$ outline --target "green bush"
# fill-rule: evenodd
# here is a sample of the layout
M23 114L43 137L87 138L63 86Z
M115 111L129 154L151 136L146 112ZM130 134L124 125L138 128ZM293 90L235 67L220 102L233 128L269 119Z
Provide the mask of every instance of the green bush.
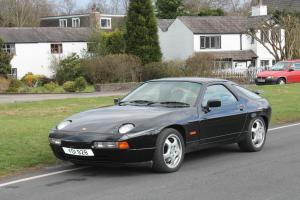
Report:
M54 81L53 80L53 79L47 77L43 75L42 75L38 77L38 86L45 86L43 85L48 84Z
M73 81L66 81L63 85L63 89L67 92L76 92L75 82Z
M124 31L123 31L116 29L116 30L109 32L99 32L99 31L92 33L92 34L89 45L89 51L100 55L119 54L124 53L125 51L125 46Z
M58 84L54 83L55 82L51 82L46 84L43 86L47 91L53 92L58 86L59 88Z
M21 87L22 86L22 82L19 80L15 79L11 79L9 87L7 90L7 92L17 93Z
M83 62L83 66L84 72L88 80L90 80L94 83L102 83L125 82L131 82L140 81L140 77L141 65L139 58L135 56L123 54L116 54L114 55L100 56L88 58Z
M184 76L184 62L178 61L171 61L167 62L158 62L150 63L146 65L143 66L142 69L141 75L142 81L146 81L148 80L161 78L166 77L175 77Z
M81 64L81 60L79 56L77 54L73 53L73 54L69 56L64 59L59 61L58 66L54 67L55 74L55 78L56 80L60 85L67 81L73 81L77 78L83 75L82 72Z
M80 91L84 91L85 90L87 86L87 82L84 77L80 77L74 80L76 81L74 82L76 90Z
M6 77L9 73L10 75L11 69L11 64L10 64L13 57L11 54L7 53L2 50L3 41L0 37L0 75L2 75Z
M215 59L213 55L209 53L197 53L195 54L186 60L185 71L185 75L188 76L211 76L213 73L215 66Z

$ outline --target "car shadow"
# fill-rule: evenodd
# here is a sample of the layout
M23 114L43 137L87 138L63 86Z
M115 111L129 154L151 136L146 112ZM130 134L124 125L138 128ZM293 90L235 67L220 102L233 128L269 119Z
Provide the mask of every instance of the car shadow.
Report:
M95 177L99 176L104 177L121 177L150 175L162 175L153 171L149 165L141 164L134 164L136 165L122 166L108 165L100 166L102 165L96 166L92 166L74 173L83 173L83 176L88 177ZM186 154L184 162L185 165L189 163L195 163L204 161L208 159L212 159L218 157L228 154L237 153L242 153L236 145L228 145L212 148L202 150L187 154Z

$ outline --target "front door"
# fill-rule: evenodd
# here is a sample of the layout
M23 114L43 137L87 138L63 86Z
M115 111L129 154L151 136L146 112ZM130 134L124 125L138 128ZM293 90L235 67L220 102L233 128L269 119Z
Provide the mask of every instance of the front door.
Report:
M244 106L240 100L223 84L217 84L208 86L203 97L202 103L202 107L206 106L209 100L221 100L221 107L214 108L210 108L209 112L202 111L199 116L201 116L199 124L200 136L200 143L208 143L232 139L238 136L241 132L244 126L246 118L246 114L244 110Z
M293 71L289 71L288 74L288 82L291 83L300 83L300 63L295 63L292 67Z

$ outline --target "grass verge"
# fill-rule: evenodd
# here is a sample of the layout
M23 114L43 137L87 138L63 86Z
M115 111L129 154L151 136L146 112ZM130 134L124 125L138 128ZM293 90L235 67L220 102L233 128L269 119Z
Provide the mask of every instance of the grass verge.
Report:
M60 100L54 100L24 103L4 104L0 104L0 177L6 175L13 174L23 169L35 167L42 164L52 164L58 161L53 157L48 144L48 134L49 130L66 117L84 110L112 104L113 101L113 97L101 97L97 98L68 99Z

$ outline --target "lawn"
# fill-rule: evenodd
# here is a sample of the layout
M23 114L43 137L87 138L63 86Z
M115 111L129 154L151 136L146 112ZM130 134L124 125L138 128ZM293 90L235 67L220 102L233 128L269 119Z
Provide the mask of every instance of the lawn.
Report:
M0 104L0 177L6 175L18 172L24 169L33 168L43 165L52 164L59 162L52 154L48 145L48 134L49 130L66 117L72 114L88 109L112 104L114 97L98 97L100 98L76 99L55 100L24 103L4 104ZM272 125L300 120L300 84L292 84L294 85L256 86L251 86L252 89L263 90L262 96L266 97L272 105L273 111Z
M272 122L271 120L272 125L278 124L282 124L291 122L300 121L300 84L289 84L287 85L282 85L260 86L252 86L250 87L254 90L261 90L262 94L261 95L267 99L270 103L271 104L273 113L272 114Z
M47 138L49 130L66 117L70 115L87 109L99 107L112 104L113 100L113 97L100 97L98 98L68 99L64 100L54 100L24 103L4 104L0 104L0 177L9 174L13 174L23 169L35 167L40 165L51 164L58 162L51 153L48 144L48 138Z

